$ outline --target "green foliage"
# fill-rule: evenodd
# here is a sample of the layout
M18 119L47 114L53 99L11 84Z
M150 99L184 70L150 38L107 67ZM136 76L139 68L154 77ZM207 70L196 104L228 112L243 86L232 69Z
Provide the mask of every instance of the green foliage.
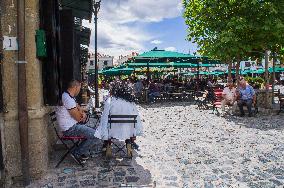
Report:
M254 86L256 88L261 88L261 85L264 84L265 80L263 78L259 77L254 77L256 78L247 76L246 78L245 76L245 79L247 82L248 83L252 86Z
M183 3L185 10L184 14L185 22L188 26L188 40L192 40L197 43L200 48L200 52L213 58L217 58L223 60L231 60L235 58L245 58L251 55L251 51L258 51L262 52L267 49L277 52L279 52L284 43L284 1L274 0L221 0L217 1L213 0L183 0Z

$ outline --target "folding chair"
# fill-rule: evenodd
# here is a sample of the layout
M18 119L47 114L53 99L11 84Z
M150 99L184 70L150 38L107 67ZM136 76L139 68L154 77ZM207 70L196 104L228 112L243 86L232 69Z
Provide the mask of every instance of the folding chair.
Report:
M195 106L197 103L198 108L201 109L208 109L207 100L207 96L208 92L198 91L196 91L194 99L195 103L194 101Z
M137 122L137 115L109 115L108 118L109 127L108 132L108 136L109 134L111 129L113 125L113 124L117 124L121 123L126 124L133 124L133 128L135 129L135 125ZM118 149L115 153L115 154L121 151L125 154L127 153L122 149L125 147L127 148L127 152L128 157L132 158L133 156L132 152L132 148L130 147L126 147L128 145L126 144L125 144L121 147L117 145L117 144L112 141L113 138L109 138L108 143L106 154L107 157L110 157L111 155L111 143ZM132 136L135 137L135 135Z
M216 110L217 115L220 115L220 111L219 113L218 108L222 107L221 106L222 98L222 91L224 90L220 89L214 89L214 98L213 98L214 100L212 102L212 106L213 114Z
M56 123L57 119L56 116L56 112L54 111L49 114L50 118L51 124L53 127L55 131L57 137L62 143L66 149L67 150L55 167L57 168L63 161L72 150L79 147L82 142L86 140L87 139L83 136L68 136L60 135L56 127ZM74 160L80 165L83 167L84 167L83 163L75 156L74 155ZM67 141L71 141L73 143L72 146L68 146Z

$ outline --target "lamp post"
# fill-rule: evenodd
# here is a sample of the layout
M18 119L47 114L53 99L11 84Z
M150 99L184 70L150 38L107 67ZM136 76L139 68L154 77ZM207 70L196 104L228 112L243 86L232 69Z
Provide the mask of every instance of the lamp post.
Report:
M96 1L92 2L94 3L93 6L94 17L95 27L95 108L99 108L99 102L98 85L98 67L97 50L97 26L98 14L100 7L101 0L97 2Z

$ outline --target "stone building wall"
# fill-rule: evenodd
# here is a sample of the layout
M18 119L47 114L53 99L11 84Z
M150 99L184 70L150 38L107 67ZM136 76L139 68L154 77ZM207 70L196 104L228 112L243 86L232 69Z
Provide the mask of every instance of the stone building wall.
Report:
M47 168L48 160L48 150L47 115L48 109L43 104L41 62L36 57L35 34L36 29L39 27L39 0L25 0L25 11L26 15L25 22L25 35L26 67L27 88L26 86L27 95L29 120L28 124L29 130L29 145L30 165L31 175L34 177L38 177L44 174ZM18 51L4 51L4 58L2 67L3 89L2 87L3 93L5 112L3 114L3 124L1 128L2 140L2 144L4 159L5 170L4 171L5 181L9 184L13 183L13 180L17 180L21 175L21 163L20 142L18 120L18 108L17 104L18 98L18 84L17 80L18 71L16 62L18 55ZM0 2L1 10L1 26L3 36L17 37L17 0L5 0Z

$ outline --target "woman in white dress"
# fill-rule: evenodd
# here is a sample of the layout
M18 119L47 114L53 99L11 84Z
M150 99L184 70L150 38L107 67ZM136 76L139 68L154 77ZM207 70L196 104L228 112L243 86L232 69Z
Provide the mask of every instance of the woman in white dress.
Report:
M142 136L142 125L140 117L136 106L134 102L134 97L131 93L131 89L125 84L120 83L116 83L111 87L110 96L105 102L104 108L99 125L95 133L95 137L96 137L105 141L105 145L107 144L109 139L113 138L117 139L121 141L125 141L128 146L131 145L133 149L138 149L138 145L134 141L136 138L136 136ZM133 124L125 123L117 123L110 128L109 130L108 115L137 115L137 122L134 129ZM132 155L129 152L128 155ZM129 151L129 148L126 149Z

